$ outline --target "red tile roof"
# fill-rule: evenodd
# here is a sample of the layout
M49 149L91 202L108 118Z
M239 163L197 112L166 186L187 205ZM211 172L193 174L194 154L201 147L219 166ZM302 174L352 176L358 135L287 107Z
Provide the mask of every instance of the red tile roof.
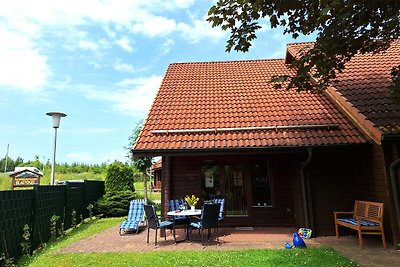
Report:
M249 148L254 149L273 147L293 147L366 143L366 139L334 105L323 94L298 93L294 91L279 91L274 89L268 81L272 75L290 73L283 60L262 60L218 62L188 63L170 64L144 126L143 130L134 149L137 153L188 150L199 150L206 149L217 150Z
M400 64L400 40L396 40L386 52L376 54L370 53L362 55L358 54L352 60L346 64L346 68L343 73L338 74L337 81L332 85L343 98L349 103L349 105L354 107L372 123L374 127L380 130L382 134L400 134L400 107L396 105L389 95L389 86L391 82L391 77L390 72L391 68ZM294 56L298 56L299 51L304 47L313 45L313 43L297 43L288 45L288 52Z

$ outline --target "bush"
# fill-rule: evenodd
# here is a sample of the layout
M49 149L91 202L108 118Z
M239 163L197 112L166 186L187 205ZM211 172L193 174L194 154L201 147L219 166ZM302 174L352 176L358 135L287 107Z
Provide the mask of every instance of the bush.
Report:
M108 192L100 199L94 203L94 210L93 208L95 214L103 214L104 217L116 217L127 216L129 209L130 201L136 198L136 194L129 190L118 192Z
M129 190L133 192L135 191L134 185L133 172L133 168L126 164L121 163L116 161L108 166L107 168L105 180L105 192L125 191Z

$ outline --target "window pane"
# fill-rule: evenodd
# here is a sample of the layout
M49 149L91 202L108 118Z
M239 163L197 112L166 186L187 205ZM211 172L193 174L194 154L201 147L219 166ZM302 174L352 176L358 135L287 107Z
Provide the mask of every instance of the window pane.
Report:
M267 162L264 160L260 160L252 162L252 173L253 195L253 206L271 206L271 190L267 167Z
M243 165L239 164L233 165L224 165L225 179L225 183L226 205L226 209L227 215L237 215L246 216L248 215L247 206L245 187L244 178L244 169Z
M220 178L219 165L203 165L201 168L202 177L203 197L206 200L218 198L220 198L221 193L220 186Z

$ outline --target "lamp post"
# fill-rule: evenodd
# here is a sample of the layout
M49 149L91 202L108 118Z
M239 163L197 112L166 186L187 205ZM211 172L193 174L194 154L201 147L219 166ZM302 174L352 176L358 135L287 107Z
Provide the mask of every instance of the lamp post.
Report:
M52 167L51 174L51 178L50 185L54 185L55 166L56 150L57 132L57 128L58 130L61 118L62 117L66 117L67 115L63 113L57 112L49 112L45 114L52 117L53 125L53 127L55 130L54 140L53 153Z

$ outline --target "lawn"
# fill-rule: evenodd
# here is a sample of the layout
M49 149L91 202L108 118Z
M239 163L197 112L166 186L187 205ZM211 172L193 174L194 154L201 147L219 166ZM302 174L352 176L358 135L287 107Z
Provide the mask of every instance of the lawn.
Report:
M153 201L161 201L161 194L160 192L154 193L155 192L150 192L149 187L150 189L150 184L149 181L147 185L148 193L148 198L152 200ZM139 182L134 182L134 185L135 189L139 196L143 196L144 189L144 185L143 181L137 181Z
M28 259L23 259L17 263L21 266L57 266L61 267L66 266L169 266L274 266L358 266L330 248L316 248L283 250L285 249L274 250L260 249L236 251L203 251L199 250L191 251L166 251L144 252L108 253L73 253L57 254L58 249L108 228L121 222L122 218L115 218L111 219L102 219L85 224L81 227L70 232L68 236L48 244L43 250L35 254L35 256Z

